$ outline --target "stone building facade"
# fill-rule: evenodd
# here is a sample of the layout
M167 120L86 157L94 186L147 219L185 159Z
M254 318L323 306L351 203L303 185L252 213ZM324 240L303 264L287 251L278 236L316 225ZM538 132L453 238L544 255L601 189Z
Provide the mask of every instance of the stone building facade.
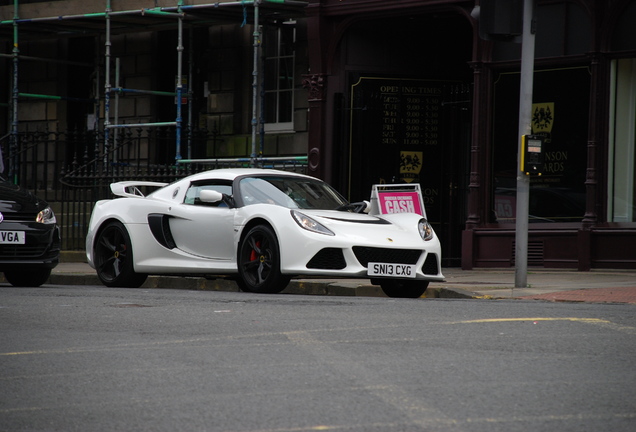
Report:
M307 172L330 182L351 200L368 198L372 183L420 182L430 218L443 241L444 265L467 267L514 267L520 64L521 52L515 8L523 0L323 0L258 2L261 15L256 39L254 2L222 2L222 8L203 0L66 1L22 1L17 21L12 1L0 1L3 77L12 75L14 22L20 31L20 93L67 95L73 99L20 98L18 117L21 130L103 127L105 41L111 42L113 78L118 73L117 87L174 91L178 48L182 44L184 86L190 97L184 107L184 126L213 130L216 138L183 151L185 158L250 156L254 148L254 123L258 127L257 151L269 156L308 156ZM537 0L535 9L536 37L532 131L544 139L544 174L530 179L529 266L586 270L593 268L636 268L636 30L636 0ZM117 109L120 122L166 122L175 119L175 97L141 93L121 93ZM174 148L150 144L134 157L168 164L175 156ZM109 39L104 32L104 16L87 16L104 12L107 3L114 12L131 12L125 16L112 14L114 29ZM0 105L2 136L12 131L10 104ZM175 13L179 3L185 18L181 44L174 16L163 16L158 12ZM257 119L253 105L255 62L258 70ZM0 92L3 101L11 101L12 89L7 80ZM64 16L63 24L42 18ZM254 40L261 44L254 63Z

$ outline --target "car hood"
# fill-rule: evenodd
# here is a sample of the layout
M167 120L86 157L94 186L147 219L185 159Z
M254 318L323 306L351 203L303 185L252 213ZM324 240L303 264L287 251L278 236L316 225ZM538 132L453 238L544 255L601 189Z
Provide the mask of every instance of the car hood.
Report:
M329 210L318 210L296 209L300 212L312 217L323 218L335 223L339 222L348 223L353 223L377 225L385 225L400 224L404 221L409 221L422 218L420 215L409 213L394 214L372 215L361 213L355 213L343 211Z
M5 213L22 213L27 214L31 213L36 214L43 209L47 207L47 202L38 198L27 190L17 185L4 181L0 181L0 212Z

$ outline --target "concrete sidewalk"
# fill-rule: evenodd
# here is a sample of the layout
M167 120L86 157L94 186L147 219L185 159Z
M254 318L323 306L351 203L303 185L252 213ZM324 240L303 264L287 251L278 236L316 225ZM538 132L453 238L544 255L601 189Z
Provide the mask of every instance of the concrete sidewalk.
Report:
M627 303L636 304L636 270L594 270L587 272L556 269L529 269L527 288L514 288L515 276L515 269L483 269L464 271L458 268L444 268L445 282L431 283L425 295L429 298L475 298L490 299L511 298L562 301L617 303ZM320 295L384 296L379 286L372 285L368 279L346 279L313 278L309 279L294 279L283 293ZM221 278L211 280L197 277L150 276L144 286L150 288L166 288L227 291L239 291L235 282ZM94 269L80 259L63 256L62 261L53 271L47 284L90 285L101 284Z
M513 298L561 301L624 303L636 304L636 270L593 270L586 272L557 269L529 269L526 288L515 288L515 269L500 269L496 270L486 269L467 271L452 268L443 270L447 281L441 285L450 289L462 289L486 298Z

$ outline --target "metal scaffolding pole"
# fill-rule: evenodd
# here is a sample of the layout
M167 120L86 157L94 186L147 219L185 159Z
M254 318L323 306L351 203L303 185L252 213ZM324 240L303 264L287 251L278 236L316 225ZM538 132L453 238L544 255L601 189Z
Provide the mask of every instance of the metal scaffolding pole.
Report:
M181 142L182 120L182 103L183 83L182 74L183 52L184 49L183 44L183 14L181 11L181 7L183 3L183 0L179 0L179 7L178 12L179 16L178 21L178 33L177 56L177 82L176 91L177 95L176 100L177 111L176 120L176 142L175 159L177 162L182 159L181 152Z
M112 12L111 1L107 0L106 10L103 15L106 21L105 62L105 81L104 130L104 162L108 163L110 129L150 126L157 127L176 126L175 160L181 159L182 97L183 85L182 81L183 27L183 13L177 8L177 14L156 9L142 9L142 14L151 14L178 18L178 41L177 52L178 56L176 92L168 92L148 90L128 89L119 87L119 77L117 77L116 88L112 87L110 75L111 67L111 16L118 15L136 13L141 11L130 11ZM116 95L116 102L118 106L118 95L122 93L132 93L176 97L177 112L175 122L158 122L126 124L118 124L118 117L113 125L110 121L110 107L111 95L114 91ZM179 8L184 0L179 0ZM119 67L117 67L117 75L119 74Z
M17 19L18 23L33 23L68 20L92 18L104 18L108 15L112 17L117 16L136 14L144 15L173 16L175 14L161 9L168 9L166 8L145 8L141 9L118 11L111 11L97 13L77 14L64 15L56 16L33 18ZM0 21L0 25L7 24L11 24L14 20L10 20L6 21ZM107 10L110 8L110 2L107 0L108 4Z
M246 6L250 0L243 0L190 5L184 5L184 0L178 0L177 6L146 8L131 10L113 11L110 0L106 0L106 7L104 12L62 15L45 17L21 19L18 12L20 0L14 0L14 16L12 20L0 21L0 25L13 25L14 43L12 56L13 62L12 122L11 133L11 147L13 155L18 144L18 100L20 96L25 97L60 100L80 100L75 98L34 94L30 93L20 94L18 88L19 51L18 44L18 26L22 23L57 22L64 20L104 18L105 22L105 34L104 123L104 163L108 162L110 130L127 127L140 126L176 126L176 153L175 158L177 162L181 159L181 135L183 122L182 107L184 87L183 78L183 22L186 12L228 6ZM126 89L119 87L119 79L114 89L111 80L111 68L112 26L111 19L116 16L131 15L148 15L178 19L178 41L177 52L178 58L176 91L172 92ZM118 116L111 124L111 98L114 91L117 96L122 93L140 93L176 97L176 118L174 122L165 122L126 124L118 125ZM258 119L260 94L258 90L259 80L259 59L261 40L259 17L259 8L262 3L270 3L294 6L307 6L308 1L292 0L251 0L254 10L253 52L252 139L251 159L254 163L259 154L257 147L257 135L258 125L263 121ZM188 98L191 102L192 66L193 56L190 52L190 69L188 77ZM95 125L99 123L99 95L95 96ZM192 158L191 135L188 139L187 158ZM188 124L192 125L192 112L190 103L189 107ZM64 62L52 58L50 61ZM70 64L79 64L76 62L66 62ZM16 169L12 162L12 170Z
M118 89L120 87L121 71L121 63L120 58L115 58L115 85ZM121 92L115 92L115 105L114 124L118 125L119 123L120 93ZM115 128L114 131L113 142L116 149L119 142L119 128ZM116 163L118 162L118 158L117 151L113 151L113 162Z
M124 15L130 15L134 14L164 16L168 17L174 16L174 12L180 11L184 13L201 9L219 8L229 6L244 6L250 0L242 0L230 2L220 2L192 5L183 5L181 0L181 5L168 7L159 7L117 11L112 11L80 14L73 14L34 18L16 19L0 21L0 25L9 25L17 21L17 23L32 23L67 20L93 18L104 18L107 14L112 17ZM307 6L308 2L299 0L255 0L254 3L272 3L293 6ZM107 1L110 9L110 1ZM18 4L18 0L13 1Z
M104 164L107 163L110 127L110 105L111 85L110 78L111 56L111 24L110 20L111 4L110 0L107 0L105 15L105 64L104 103Z

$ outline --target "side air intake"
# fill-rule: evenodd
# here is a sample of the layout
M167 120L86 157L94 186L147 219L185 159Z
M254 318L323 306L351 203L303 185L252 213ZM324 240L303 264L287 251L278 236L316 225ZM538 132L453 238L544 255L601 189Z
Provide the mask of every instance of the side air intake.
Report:
M422 267L422 271L424 274L433 275L437 275L439 272L437 255L430 253L429 253Z
M155 239L163 246L169 249L176 248L176 244L170 230L169 222L170 216L163 214L148 214L148 221L150 229Z
M317 269L340 270L346 268L346 262L342 250L338 248L324 248L317 253L308 263L306 268Z

